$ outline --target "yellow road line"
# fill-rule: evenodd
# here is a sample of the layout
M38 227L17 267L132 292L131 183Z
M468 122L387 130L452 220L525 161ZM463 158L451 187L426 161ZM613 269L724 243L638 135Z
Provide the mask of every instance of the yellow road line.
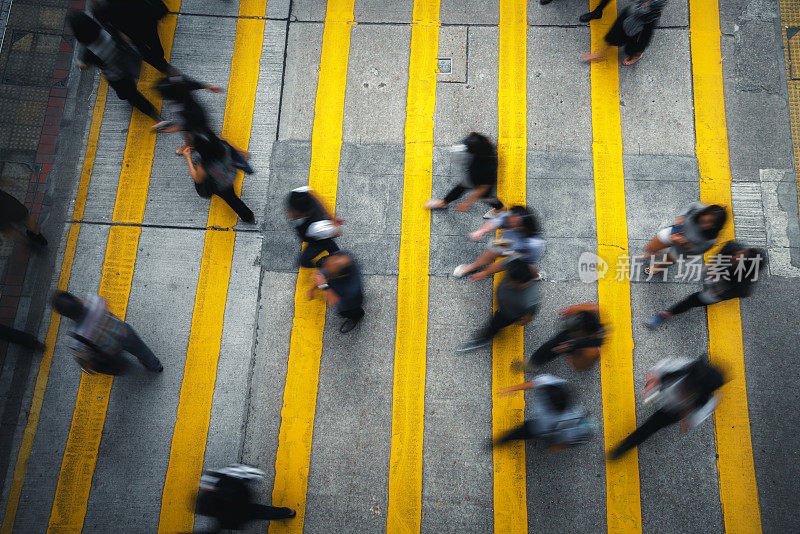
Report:
M228 228L236 224L237 216L224 201L215 195L211 202L197 287L184 372L163 493L158 532L165 533L192 531L195 515L188 504L196 492L202 469L211 413L236 233L231 230L221 230L216 228ZM245 150L249 145L265 27L265 19L240 17L264 17L267 0L240 0L239 10L222 133L226 140ZM241 190L242 176L240 172L236 182L237 192Z
M798 202L800 202L800 32L795 33L790 40L787 31L792 31L800 26L800 0L780 0L781 22L782 34L786 64L786 69L791 133L792 131L796 178L798 190Z
M387 516L387 532L419 532L421 521L422 475L429 277L430 213L422 207L432 191L433 118L436 98L437 62L439 31L439 0L416 0L413 7L405 133L404 181L398 283L397 319L393 382L392 427Z
M622 146L619 98L618 56L616 48L611 48L606 60L591 64L591 81L594 179L598 253L611 267L616 266L620 257L629 255L622 153ZM635 397L633 379L633 347L630 299L630 282L626 279L618 281L610 274L598 281L599 306L604 320L610 327L601 361L601 374L605 449L613 448L636 427ZM606 492L607 526L609 532L641 532L641 510L637 451L633 451L617 461L606 461ZM603 19L591 23L591 46L594 51L603 45L605 35L617 16L616 2L612 2L604 11Z
M47 532L80 532L82 529L113 379L109 376L95 375L82 375L70 430L60 472ZM155 144L155 137L149 130L152 120L139 112L133 110L118 186L113 218L114 222L141 224L144 213ZM130 289L141 227L136 226L115 226L110 229L99 292L108 302L110 311L124 320ZM140 89L158 109L162 102L151 88L161 74L144 64L139 82ZM170 54L177 15L167 15L158 29L166 56ZM170 2L170 7L179 7L179 1Z
M34 389L32 401L19 450L0 534L10 534L13 530L17 509L36 432L41 411L60 322L60 315L52 311L45 341L46 348L42 355ZM96 154L98 140L104 112L108 88L105 78L100 79L94 106L86 150L73 213L72 220L82 220L87 194ZM81 225L72 223L69 229L57 287L58 290L67 290Z
M721 504L726 532L761 532L761 520L751 441L744 361L739 300L734 299L707 307L709 335L709 360L726 370L729 381L723 389L724 399L714 413ZM700 195L703 202L731 206L729 154L725 109L718 6L716 2L690 2L690 26L695 116L696 148L700 172ZM732 220L719 235L722 242L735 238Z
M303 532L310 459L326 306L320 294L311 302L306 297L312 269L299 268L294 301L295 306L282 408L272 501L277 506L287 506L297 510L296 519L271 523L270 532ZM344 102L354 4L354 0L328 0L325 20L312 135L312 151L309 184L331 210L335 207L338 183L338 173L342 140Z
M499 197L508 205L526 204L527 102L526 78L527 69L527 0L500 0L499 13L498 126L499 133L498 152L500 164L498 186ZM516 441L493 449L494 493L494 532L499 533L528 532L526 490L525 446L523 441ZM524 381L524 373L512 369L511 362L524 359L524 327L512 325L493 341L492 386L494 391ZM524 419L525 403L522 392L504 398L493 395L493 434L498 435L522 424ZM502 279L502 275L496 275L494 281L495 290Z

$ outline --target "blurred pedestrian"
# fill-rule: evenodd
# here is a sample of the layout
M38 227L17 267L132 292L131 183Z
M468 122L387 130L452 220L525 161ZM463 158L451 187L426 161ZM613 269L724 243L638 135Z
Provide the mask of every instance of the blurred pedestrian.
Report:
M712 248L727 219L726 209L718 205L706 205L700 202L693 202L688 207L685 213L678 217L673 225L668 226L658 231L656 235L645 247L646 253L642 258L649 259L656 257L658 252L667 249L661 255L664 259L645 269L646 274L654 273L673 264L680 258L685 258L689 256L700 256Z
M585 303L572 306L561 311L561 331L543 344L532 354L527 364L527 369L534 369L560 356L564 356L568 364L576 371L583 371L592 367L599 359L605 332L599 316L599 306L592 303Z
M156 122L161 122L161 116L154 106L138 91L137 82L139 71L139 55L133 48L122 40L114 37L96 21L83 12L74 10L69 12L67 19L79 44L77 66L84 70L93 65L99 68L121 100L126 100L134 107L150 117Z
M120 356L124 350L135 356L147 370L159 373L163 371L163 365L143 341L132 327L108 311L106 301L98 295L90 295L82 300L67 292L59 291L53 296L52 303L54 311L75 322L75 330L70 333L71 339L70 347L78 363L86 374L121 374L127 366L126 361Z
M706 266L706 276L703 290L690 295L665 311L660 312L643 323L653 330L666 320L675 315L683 313L695 307L702 307L734 298L744 298L750 296L762 270L766 267L767 259L766 253L763 249L745 246L733 241L729 241L723 247L718 254L710 258Z
M234 210L243 222L252 224L256 221L253 213L235 192L234 185L237 174L237 160L243 161L250 154L241 151L209 131L193 136L194 150L189 146L184 146L182 152L185 158L198 195L204 198L209 198L213 195L219 196Z
M720 400L713 393L722 386L724 382L722 373L702 358L693 361L685 358L668 358L660 361L648 372L646 385L643 391L644 401L648 404L655 404L658 408L648 419L608 454L612 460L618 459L629 450L639 445L657 431L680 421L682 433L696 427L712 414Z
M326 251L330 254L340 249L333 239L340 235L340 226L345 222L340 218L336 217L327 210L321 200L315 195L310 187L304 186L292 190L286 198L287 215L290 223L294 228L301 240L306 245L299 257L299 263L301 267L310 268L314 266L313 260L322 253Z
M524 325L534 319L537 312L540 300L539 291L537 286L539 282L534 279L530 266L520 259L514 259L508 263L505 275L496 290L497 309L486 326L474 334L470 340L459 347L458 352L464 352L474 350L488 345L492 339L496 335L504 328L512 324Z
M576 401L567 381L548 374L542 374L535 377L532 381L509 387L497 392L501 395L508 395L517 391L533 390L532 419L526 421L520 426L497 439L494 444L501 444L515 440L540 439L547 445L550 452L587 442L595 435L596 423L580 403Z
M598 51L581 55L586 61L598 61L603 59L611 46L623 47L626 57L622 62L626 66L632 65L638 61L644 51L651 41L654 29L657 24L667 0L633 0L633 2L624 8L605 37L604 46Z
M317 269L312 278L314 284L309 290L308 295L311 300L317 289L324 291L327 304L332 307L336 307L338 314L346 319L340 327L340 333L348 333L361 321L365 314L362 306L364 297L363 292L363 284L359 267L350 253L339 250L322 257L317 263Z
M176 150L176 154L181 154L184 148L193 144L192 140L194 135L201 134L211 130L205 110L193 96L193 91L205 89L215 93L220 93L224 90L217 86L202 83L185 76L179 74L163 78L157 82L156 88L177 116L177 121L163 121L153 126L154 130L169 132L182 130L186 144Z
M498 158L496 148L488 138L473 131L459 145L455 145L452 149L456 154L465 154L467 158L467 172L460 183L453 188L442 200L432 199L425 204L426 209L445 209L451 203L458 199L467 191L472 191L471 195L464 201L458 204L455 209L462 212L467 211L476 201L481 200L493 208L484 214L484 218L490 219L496 216L504 209L504 205L497 197L496 189L497 185Z
M45 345L37 339L31 334L0 323L0 340L19 345L32 350L41 351L45 349Z
M224 530L242 530L248 522L288 519L296 517L296 511L290 508L265 505L254 502L253 494L249 486L250 481L263 478L264 472L254 467L240 464L234 464L227 467L206 472L201 476L196 503L196 514L213 518L217 524L214 533Z
M599 19L602 17L602 13L605 7L609 4L610 0L600 0L598 6L593 10L589 12L582 14L579 18L580 22L587 23L594 19Z
M47 240L42 234L35 220L31 217L29 212L25 205L20 202L13 196L1 190L0 191L0 233L11 236L21 241L27 240L36 245L44 247L48 244ZM14 226L19 224L25 228L25 236Z
M457 266L453 273L453 277L460 278L472 273L472 281L479 281L497 272L504 270L509 262L515 259L521 259L530 266L535 278L540 278L541 274L535 266L545 251L545 243L538 222L533 214L525 206L513 206L506 212L490 220L476 231L470 234L470 239L479 240L486 234L498 229L502 229L502 237L491 244L486 252L482 254L471 264L462 264ZM504 261L494 262L503 256Z

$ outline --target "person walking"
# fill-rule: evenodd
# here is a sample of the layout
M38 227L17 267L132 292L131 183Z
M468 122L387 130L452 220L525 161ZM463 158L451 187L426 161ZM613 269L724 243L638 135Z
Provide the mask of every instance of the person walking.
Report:
M684 258L688 256L700 256L712 248L727 219L726 209L718 205L706 205L700 202L695 202L690 204L685 212L677 218L674 224L661 229L645 248L646 254L640 257L648 260L656 257L658 252L667 249L662 255L666 258L645 269L646 274L654 273L675 263L678 258Z
M45 345L34 336L32 334L19 330L7 325L0 323L0 340L19 345L32 350L41 351L45 349Z
M154 130L163 132L182 131L186 144L175 150L177 155L182 153L186 146L192 146L194 135L211 131L206 112L193 96L195 90L205 89L217 94L224 91L221 87L205 84L180 74L165 77L158 81L156 85L157 90L177 116L177 121L163 121L153 126Z
M345 221L331 214L309 186L304 186L292 190L286 198L287 215L290 223L294 228L302 242L306 245L299 257L299 263L301 267L310 268L314 266L313 260L320 254L326 251L330 254L340 249L333 239L341 234L340 227Z
M163 365L143 341L132 327L108 311L106 301L98 295L90 295L82 300L65 291L57 291L51 300L55 312L75 322L75 330L70 333L71 339L70 347L78 363L86 374L120 374L125 370L126 362L120 356L124 350L135 356L148 371L159 373L163 371Z
M600 0L598 6L593 10L583 14L579 18L580 22L587 23L594 19L599 19L602 17L602 13L605 8L610 2L610 0Z
M197 514L213 518L216 522L216 528L210 532L219 532L223 530L239 530L244 528L246 524L255 521L264 521L290 519L296 517L296 511L290 508L265 505L254 502L253 493L249 487L250 481L264 478L264 472L254 467L241 464L234 464L228 467L204 472L201 476L195 509Z
M114 37L96 21L83 12L72 10L67 17L74 35L79 44L77 66L84 71L93 65L98 67L120 99L128 101L132 106L150 117L156 122L161 122L161 116L154 106L139 92L136 84L139 72L139 55L133 48L122 40Z
M332 307L336 307L338 314L346 319L340 327L340 332L344 334L351 331L363 318L365 313L362 307L364 297L362 280L359 267L351 254L339 250L322 257L317 263L317 270L312 277L313 284L308 293L309 300L313 298L317 289L324 291L327 304Z
M623 47L626 57L622 62L626 66L632 65L638 61L644 51L651 41L654 29L657 24L667 0L633 0L633 2L624 8L605 37L605 42L602 48L595 52L581 55L587 61L598 61L603 59L611 46Z
M545 251L545 242L541 234L538 222L533 214L525 206L513 206L506 212L492 219L470 234L470 238L476 241L480 240L484 235L498 229L502 229L502 238L493 242L484 253L479 256L473 263L457 265L453 273L453 277L460 278L472 273L472 281L479 281L497 272L504 270L509 262L514 259L521 259L530 266L535 278L541 278L541 274L537 269L536 264ZM503 262L494 262L499 257L506 257Z
M584 371L592 367L599 359L605 331L599 317L599 305L591 303L585 303L572 306L561 311L561 328L560 332L540 346L531 356L526 365L527 369L532 370L560 356L564 356L568 364L576 371Z
M474 350L488 345L494 337L504 328L512 324L524 325L534 319L537 312L540 301L538 286L538 281L534 280L533 274L528 264L519 259L514 259L508 263L505 276L499 284L496 291L497 309L486 326L474 334L471 339L458 348L458 352L464 352Z
M41 232L35 220L31 217L29 212L25 205L20 202L13 196L0 189L0 233L11 236L21 241L29 241L34 244L42 247L47 246L48 242ZM14 226L19 224L25 228L25 236Z
M237 165L237 160L244 161L249 154L241 151L209 131L193 136L194 149L187 145L182 148L196 191L201 197L206 198L216 195L223 199L236 213L243 222L251 224L256 221L253 213L235 192L234 183L237 173L237 168L241 168L241 164ZM192 156L193 152L197 155Z
M643 323L649 328L654 329L673 316L684 313L695 307L702 307L734 298L745 298L751 295L755 284L758 280L760 270L766 266L767 256L763 249L745 246L733 241L728 241L717 255L710 258L706 266L706 276L703 289L688 296L665 311L659 312Z
M532 405L533 418L495 440L495 446L515 440L540 439L547 445L550 452L588 442L595 434L597 424L580 403L576 401L567 381L548 374L542 374L535 377L532 381L509 387L498 392L499 395L509 395L517 391L533 390L534 399Z
M638 446L656 432L680 421L682 433L695 428L712 414L720 399L713 393L724 384L722 372L701 358L693 361L685 358L668 358L660 361L649 371L643 394L645 403L657 405L657 409L648 419L609 453L610 459L617 460L631 449Z
M461 182L457 185L441 200L431 199L424 205L428 209L446 209L449 204L457 200L467 191L473 191L469 197L455 207L456 211L466 212L477 200L482 200L492 208L484 214L484 219L490 219L496 216L504 209L504 205L497 197L496 189L497 185L498 158L496 148L488 138L475 132L471 132L459 145L455 145L452 149L455 153L468 155L467 172Z

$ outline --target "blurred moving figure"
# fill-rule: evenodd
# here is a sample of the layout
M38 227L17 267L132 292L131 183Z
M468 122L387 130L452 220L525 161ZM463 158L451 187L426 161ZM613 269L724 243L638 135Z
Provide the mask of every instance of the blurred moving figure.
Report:
M593 10L589 12L582 14L579 18L580 22L587 23L594 19L599 19L602 17L602 13L604 9L608 4L611 0L601 0L597 7Z
M0 191L0 233L11 236L21 241L29 240L33 244L44 247L49 243L41 232L35 220L31 217L29 212L25 205L20 202L13 196L1 190ZM18 230L14 225L22 225L25 229L25 236Z
M595 435L596 423L580 403L576 401L567 381L548 374L542 374L535 377L532 382L527 382L501 390L498 394L505 395L522 390L533 390L534 401L532 405L533 419L527 420L520 426L496 440L495 445L514 440L524 440L535 438L543 440L550 452L587 442Z
M317 261L317 270L312 277L314 285L309 289L308 296L312 300L317 289L324 291L327 304L332 307L336 307L338 314L346 319L340 327L340 333L350 332L363 318L365 313L362 307L363 299L363 284L359 268L352 255L342 251L335 251Z
M240 530L248 523L254 521L262 521L292 518L296 516L296 511L289 508L264 505L253 502L253 496L249 486L250 481L263 478L264 473L258 469L250 466L239 464L234 464L224 468L205 472L201 477L196 505L196 513L216 519L217 528L211 532L218 532L224 529L231 530Z
M467 191L471 189L472 193L467 199L456 206L457 211L467 211L477 200L481 200L493 208L484 214L484 218L489 219L495 217L504 209L504 205L497 197L496 189L497 185L498 158L496 148L488 138L473 131L459 144L451 148L455 154L465 154L467 158L467 172L461 182L457 185L441 200L431 199L424 205L428 209L445 209L451 203L458 199Z
M45 349L45 345L37 339L31 334L0 323L0 340L19 345L32 350L41 351Z
M287 197L286 202L287 215L290 223L294 228L301 240L306 245L299 257L299 263L301 267L310 268L314 266L313 260L325 250L330 254L340 250L333 238L340 236L340 226L345 222L340 218L336 217L329 212L310 187L304 186L292 190Z
M192 140L194 136L211 130L205 110L192 95L195 90L206 89L215 93L220 93L224 90L217 86L202 83L180 74L163 78L157 82L156 88L164 100L168 102L170 108L174 111L178 118L177 122L169 121L163 121L153 126L154 131L182 131L186 144L176 150L176 154L181 154L184 148L193 144Z
M659 313L644 322L645 326L655 329L672 316L683 313L695 307L702 307L734 298L745 298L752 294L753 288L758 279L760 271L767 265L766 251L759 248L747 247L734 241L728 241L717 255L710 257L706 267L706 276L703 290L690 295L667 310Z
M527 364L528 369L534 369L562 355L570 366L577 371L584 371L592 367L599 359L605 331L600 320L598 305L591 303L585 303L572 306L561 311L561 331L543 344L532 354Z
M603 47L598 52L583 54L582 57L588 61L598 61L603 60L611 46L623 47L626 57L621 63L627 66L632 65L638 61L644 51L651 41L654 29L657 24L667 0L633 0L633 2L626 6L618 16L615 22L606 35Z
M685 358L668 358L660 361L648 372L646 385L643 391L644 403L654 404L659 408L646 421L609 453L609 457L613 460L618 459L629 450L639 445L657 431L680 421L683 433L696 427L712 414L720 399L713 393L722 386L724 382L722 373L702 358L693 361Z

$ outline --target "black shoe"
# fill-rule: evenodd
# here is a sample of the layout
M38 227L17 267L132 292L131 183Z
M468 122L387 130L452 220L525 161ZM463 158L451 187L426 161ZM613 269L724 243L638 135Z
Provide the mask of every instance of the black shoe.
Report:
M164 368L162 364L159 364L158 368L150 370L152 371L150 372L159 373L163 372Z
M609 459L613 461L619 460L626 451L622 450L618 447L611 450L608 455Z
M600 19L602 16L602 11L599 12L595 10L596 11L592 11L582 14L579 18L580 22L587 23L595 19Z
M293 509L289 508L285 508L283 509L287 510L287 515L284 517L287 519L294 518L296 515L296 511Z
M459 346L456 350L457 353L467 352L479 349L485 347L489 345L492 339L481 337L475 337L464 343Z
M37 340L35 344L32 348L32 350L34 350L38 352L42 352L46 349L46 345L43 343Z
M47 246L48 242L44 236L40 233L36 234L29 230L26 230L26 235L30 241L37 245L42 247Z
M358 322L352 319L347 319L340 327L340 333L344 334L349 332L354 329Z
M553 0L539 0L540 5L544 5L548 4Z

